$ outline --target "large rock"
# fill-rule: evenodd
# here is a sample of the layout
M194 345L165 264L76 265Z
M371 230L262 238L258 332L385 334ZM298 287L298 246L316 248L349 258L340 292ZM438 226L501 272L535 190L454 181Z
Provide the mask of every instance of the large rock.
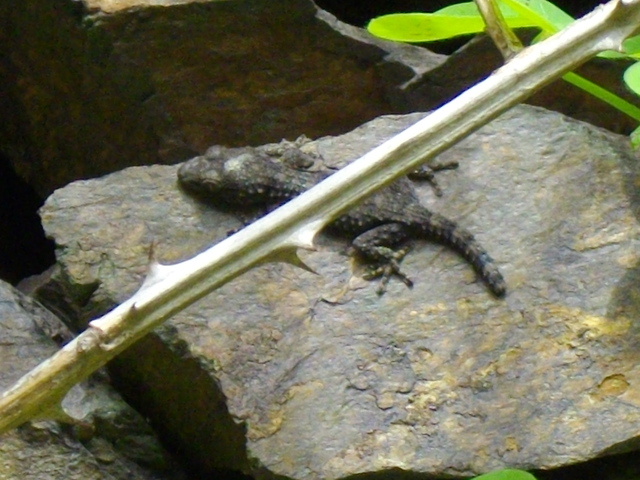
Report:
M409 63L423 70L442 61L443 57L416 47L377 41L316 8L311 0L158 1L142 0L59 0L27 0L15 3L0 1L0 111L5 120L0 127L0 152L10 160L15 170L43 196L71 181L100 175L133 165L178 162L213 144L257 144L278 140L304 130L310 135L336 134L384 113L396 112L389 95L417 73Z
M446 195L438 200L428 186L417 187L425 205L456 220L473 233L496 260L510 288L505 300L494 299L465 262L445 247L422 241L406 259L403 268L416 281L413 290L393 281L384 297L377 297L374 285L359 279L360 269L349 260L346 241L321 237L318 251L301 253L318 276L285 264L269 264L248 272L180 314L119 358L115 365L120 385L205 473L221 468L240 469L266 478L280 476L307 480L340 478L354 474L398 469L432 475L465 476L505 466L547 469L637 447L640 428L640 387L638 307L638 160L627 146L627 139L537 108L518 106L440 157L460 160L460 169L439 174ZM97 180L77 182L54 193L41 211L45 229L58 245L59 271L48 292L58 292L58 308L82 323L133 294L144 277L149 245L155 240L159 257L167 263L190 257L240 225L237 218L196 201L176 187L176 167L131 168ZM340 137L320 139L315 146L325 158L337 164L355 158L423 116L417 114L404 117L382 117Z
M177 480L185 478L175 467L147 423L110 388L103 377L96 375L91 380L75 387L65 400L64 405L66 412L74 417L73 426L48 421L31 422L0 437L0 479L94 480ZM5 390L24 374L57 351L56 342L66 342L72 335L57 318L37 303L23 295L4 282L0 281L0 389Z

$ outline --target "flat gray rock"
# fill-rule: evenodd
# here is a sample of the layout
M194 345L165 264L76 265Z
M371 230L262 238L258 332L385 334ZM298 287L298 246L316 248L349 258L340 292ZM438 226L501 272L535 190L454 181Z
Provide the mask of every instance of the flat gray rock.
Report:
M447 247L420 241L404 262L404 271L416 282L413 290L394 280L383 297L376 296L376 284L361 280L362 269L347 256L348 242L321 236L318 251L300 253L318 276L286 264L269 264L248 272L181 313L120 360L120 375L136 388L157 421L164 420L201 469L236 468L268 478L275 475L307 480L340 478L354 474L399 469L433 475L466 476L506 466L547 469L636 448L640 429L640 387L638 307L638 159L626 146L627 139L537 108L518 106L441 156L440 161L459 159L460 169L439 174L444 196L437 199L428 185L417 187L423 203L472 231L501 268L509 288L506 300L494 299L467 264ZM101 179L73 183L53 194L41 211L45 230L58 244L59 273L50 291L64 292L66 309L83 322L130 296L145 276L148 247L154 241L163 264L191 257L241 224L237 218L194 200L177 187L174 166L129 168ZM381 117L341 137L320 139L316 145L318 152L338 165L355 158L422 117L423 113L400 117Z

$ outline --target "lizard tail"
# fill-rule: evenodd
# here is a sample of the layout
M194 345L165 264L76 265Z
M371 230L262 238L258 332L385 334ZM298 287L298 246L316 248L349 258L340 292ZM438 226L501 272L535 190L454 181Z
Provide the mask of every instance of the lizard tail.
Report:
M506 293L506 282L491 257L480 245L472 234L452 221L436 213L433 213L428 226L421 226L421 229L426 236L434 237L439 241L451 247L461 254L473 267L492 292L496 297L503 297Z

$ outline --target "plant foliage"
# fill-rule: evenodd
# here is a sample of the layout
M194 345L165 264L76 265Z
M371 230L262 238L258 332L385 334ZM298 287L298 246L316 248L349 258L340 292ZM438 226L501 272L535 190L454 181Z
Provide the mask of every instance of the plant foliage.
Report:
M371 34L389 40L407 42L427 42L483 32L484 22L474 2L466 2L449 6L432 13L409 13L385 15L371 20L367 27ZM571 16L547 0L497 0L500 10L509 28L531 27L540 28L540 33L534 38L533 43L540 41L563 29L575 20ZM613 93L574 73L569 73L563 76L564 80L584 90L634 119L640 123L640 109ZM636 62L628 68L623 77L625 83L636 95L640 95L640 55L640 35L628 38L623 44L624 53L611 51L603 52L598 56L605 58L626 58ZM632 134L632 139L638 137L638 130Z
M474 478L473 480L536 480L533 475L525 471L512 469L503 469L505 470L494 471Z

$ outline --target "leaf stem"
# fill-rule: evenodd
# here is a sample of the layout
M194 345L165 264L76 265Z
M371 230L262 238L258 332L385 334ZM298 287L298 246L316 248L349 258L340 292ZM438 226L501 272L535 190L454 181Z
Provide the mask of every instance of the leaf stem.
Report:
M569 72L562 76L563 80L589 93L604 102L612 106L635 120L640 122L640 109L634 105L602 87L573 72Z

